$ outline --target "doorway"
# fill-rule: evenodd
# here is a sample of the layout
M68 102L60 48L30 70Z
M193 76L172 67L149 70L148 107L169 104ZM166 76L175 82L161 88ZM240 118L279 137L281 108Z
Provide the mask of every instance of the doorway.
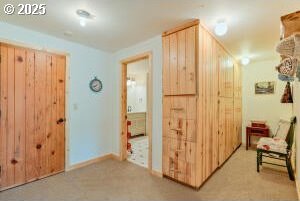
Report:
M145 53L127 59L122 61L122 78L121 119L122 130L121 135L121 160L128 160L128 161L151 170L152 168L152 160L151 156L152 150L152 87L152 67L151 65L152 53Z

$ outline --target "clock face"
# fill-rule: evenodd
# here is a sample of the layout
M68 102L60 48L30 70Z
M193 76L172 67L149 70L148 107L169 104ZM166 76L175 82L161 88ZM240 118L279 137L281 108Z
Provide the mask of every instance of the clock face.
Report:
M100 92L101 91L103 86L102 87L102 83L99 79L95 78L90 82L90 89L95 92Z

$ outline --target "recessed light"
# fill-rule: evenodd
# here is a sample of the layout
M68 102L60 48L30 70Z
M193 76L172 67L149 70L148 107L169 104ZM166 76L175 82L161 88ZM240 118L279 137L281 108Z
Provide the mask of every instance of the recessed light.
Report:
M227 23L224 21L218 21L216 25L214 31L216 35L221 36L225 35L227 33L228 29Z
M249 64L250 63L250 59L251 58L245 57L241 59L241 64L245 66Z

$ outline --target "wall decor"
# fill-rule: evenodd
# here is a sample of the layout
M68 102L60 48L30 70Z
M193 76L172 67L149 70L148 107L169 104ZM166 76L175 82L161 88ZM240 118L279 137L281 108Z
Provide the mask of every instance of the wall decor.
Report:
M259 82L255 83L255 94L274 94L275 92L275 81L269 81L267 82Z
M103 89L103 85L101 79L100 81L97 77L93 77L95 78L91 80L89 85L91 90L94 92L99 92Z
M281 103L293 103L293 99L291 87L290 82L287 82L284 92L281 99Z

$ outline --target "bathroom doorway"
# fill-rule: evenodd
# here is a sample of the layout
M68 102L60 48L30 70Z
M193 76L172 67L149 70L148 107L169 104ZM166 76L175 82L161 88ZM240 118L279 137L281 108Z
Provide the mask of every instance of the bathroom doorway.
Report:
M122 121L122 127L121 144L122 148L121 159L124 160L126 159L130 162L143 167L151 169L151 155L152 151L151 146L152 114L151 77L151 53L146 53L127 60L122 62Z

